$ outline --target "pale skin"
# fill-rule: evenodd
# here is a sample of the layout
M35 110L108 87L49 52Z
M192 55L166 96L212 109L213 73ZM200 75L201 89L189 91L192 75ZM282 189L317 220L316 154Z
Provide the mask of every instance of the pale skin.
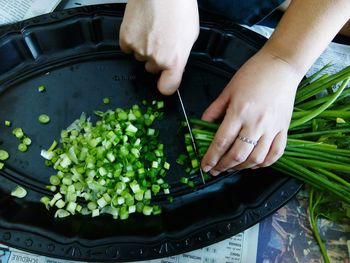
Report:
M296 90L299 82L314 62L344 25L350 18L350 0L293 0L277 27L274 33L261 50L245 63L233 77L219 96L207 109L203 114L202 119L209 121L223 120L207 152L201 162L203 170L215 176L226 170L239 170L247 168L256 168L269 166L278 160L283 154L287 138L287 133L291 118ZM161 74L158 83L158 90L165 95L173 94L179 86L192 47L199 34L199 26L197 0L129 0L120 31L120 45L123 51L134 54L137 60L145 62L145 67L148 72ZM255 146L239 139L240 135L257 142Z

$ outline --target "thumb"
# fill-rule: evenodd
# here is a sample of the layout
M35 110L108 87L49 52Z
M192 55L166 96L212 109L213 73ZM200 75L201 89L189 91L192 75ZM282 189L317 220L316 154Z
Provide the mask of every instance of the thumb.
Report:
M180 85L181 82L184 69L183 67L174 67L176 68L167 69L163 70L160 77L158 81L158 89L162 94L166 95L170 95L174 93Z
M225 95L224 91L223 93L221 93L217 99L213 102L211 104L205 111L202 116L202 119L206 121L211 122L215 121L224 116L225 113L229 103L229 96Z

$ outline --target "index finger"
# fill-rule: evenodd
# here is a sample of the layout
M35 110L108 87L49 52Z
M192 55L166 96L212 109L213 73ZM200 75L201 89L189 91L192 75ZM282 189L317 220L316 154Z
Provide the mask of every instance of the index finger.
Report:
M233 121L231 114L226 114L222 123L216 133L214 138L202 160L201 165L204 172L208 172L214 167L215 167L218 162L221 158L227 151L230 147L238 135L238 134L241 129L241 121Z

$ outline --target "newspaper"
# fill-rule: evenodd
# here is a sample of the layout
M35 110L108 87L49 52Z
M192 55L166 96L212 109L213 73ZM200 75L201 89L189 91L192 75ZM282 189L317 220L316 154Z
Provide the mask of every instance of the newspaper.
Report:
M0 0L0 25L8 24L33 17L39 15L43 14L48 13L54 10L58 4L59 4L60 0Z
M256 263L291 262L323 262L322 258L317 245L313 238L310 226L307 217L307 196L302 191L299 195L270 217L240 234L215 244L198 250L167 258L146 261L152 263L196 263L203 262L224 263ZM321 235L326 242L327 249L333 262L350 263L350 222L345 222L338 224L324 220L320 220ZM0 24L10 23L52 11L58 4L60 0L0 0ZM310 75L326 64L330 62L335 65L327 70L331 73L350 65L350 46L331 43L325 51L315 63L306 75ZM7 263L33 262L40 263L67 263L73 261L59 260L20 251L15 249L0 245L0 263ZM123 2L126 1L108 0L103 1L95 0L81 0L79 1L68 1L64 8L100 3ZM272 34L273 29L254 25L251 29L267 37Z

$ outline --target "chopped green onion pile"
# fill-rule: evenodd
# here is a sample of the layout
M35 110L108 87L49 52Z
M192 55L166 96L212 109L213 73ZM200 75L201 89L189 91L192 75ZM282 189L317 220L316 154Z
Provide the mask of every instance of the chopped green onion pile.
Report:
M330 65L326 66L302 82L300 84L297 92L293 115L289 130L287 145L284 154L272 167L296 178L312 186L327 195L331 195L347 205L350 205L350 181L349 177L350 167L350 109L349 102L350 88L346 89L350 78L350 66L332 75L321 72ZM200 128L193 129L192 132L195 138L200 157L204 156L218 128L218 124L206 122L202 120L194 118L190 118L191 124ZM190 134L185 134L185 142L188 148L191 146ZM314 96L326 91L326 95L318 97ZM327 257L325 250L321 250L326 261ZM333 91L334 85L338 85L336 91ZM321 204L324 205L330 205L329 201ZM317 236L317 230L314 226L315 236ZM320 239L317 239L321 247Z
M95 217L104 213L112 215L116 219L127 219L130 214L137 212L145 215L158 214L162 211L159 206L151 204L151 198L160 192L170 194L169 185L163 180L170 166L166 161L164 154L164 146L159 142L158 131L151 127L154 121L162 118L163 113L158 112L159 103L155 102L144 114L139 106L135 105L130 109L122 109L118 108L114 111L110 110L105 112L95 111L99 119L94 125L84 114L66 129L61 132L61 146L57 147L56 140L48 150L42 150L41 154L46 160L46 164L53 167L58 173L50 177L49 189L55 192L54 198L43 197L41 200L48 209L53 207L57 208L55 216L61 218L78 213Z

